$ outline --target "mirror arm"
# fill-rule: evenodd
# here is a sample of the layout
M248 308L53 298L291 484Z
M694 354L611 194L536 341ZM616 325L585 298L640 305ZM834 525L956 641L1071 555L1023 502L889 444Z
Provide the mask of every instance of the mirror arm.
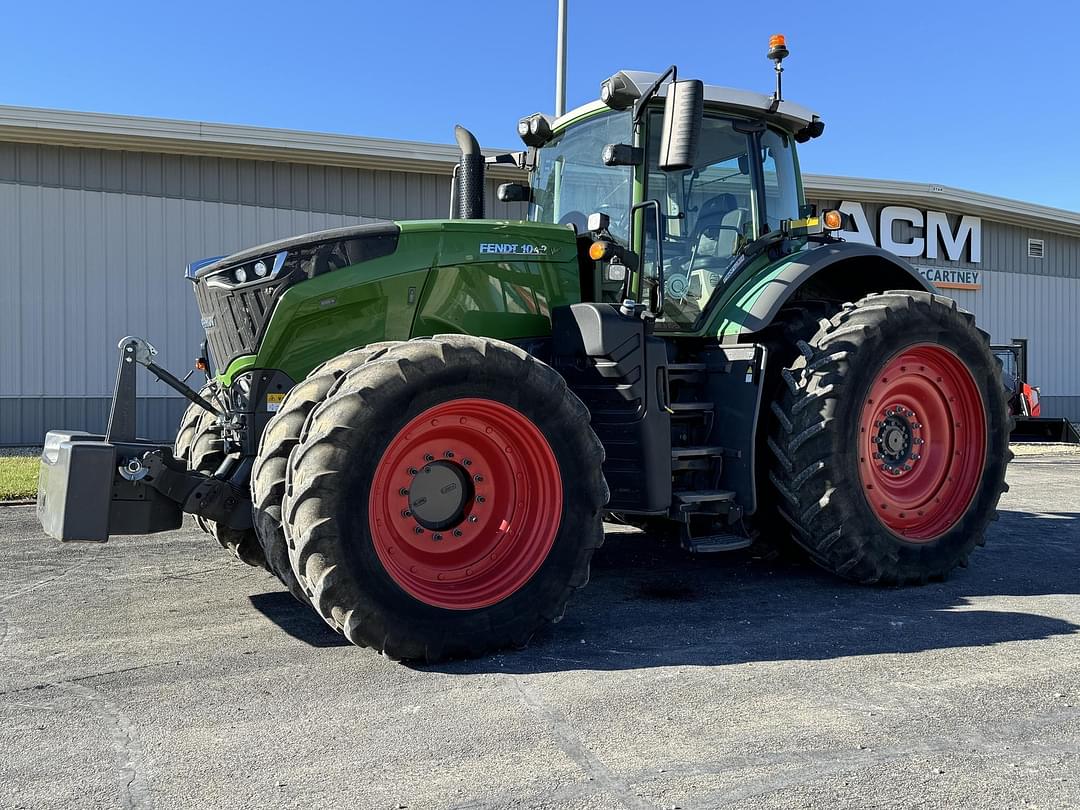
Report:
M664 81L670 76L672 81L675 81L677 77L677 67L673 64L658 77L641 96L641 97L634 102L632 122L636 124L640 121L641 115L646 104L650 101Z

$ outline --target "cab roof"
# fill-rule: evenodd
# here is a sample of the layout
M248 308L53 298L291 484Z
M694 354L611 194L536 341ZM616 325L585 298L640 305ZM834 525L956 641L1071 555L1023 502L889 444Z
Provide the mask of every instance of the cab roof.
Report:
M793 132L801 129L820 117L815 112L801 105L785 100L781 101L775 111L771 111L773 101L771 96L752 91L707 84L703 87L705 104L764 119ZM654 72L624 70L617 73L636 89L639 98L660 75ZM584 113L607 106L600 101L594 101L570 111L553 122L552 129L557 129ZM665 83L656 94L657 98L665 97L669 84Z

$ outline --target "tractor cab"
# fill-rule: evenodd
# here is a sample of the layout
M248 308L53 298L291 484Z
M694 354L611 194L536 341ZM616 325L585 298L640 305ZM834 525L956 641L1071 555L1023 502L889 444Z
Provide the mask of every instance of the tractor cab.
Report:
M594 283L598 300L618 303L628 297L639 300L653 292L658 328L691 329L701 318L715 292L736 274L749 246L806 214L794 143L820 135L824 127L818 116L801 106L756 93L674 79L674 67L663 74L622 70L601 84L601 98L550 122L540 113L521 120L518 130L529 149L526 162L531 174L527 193L517 195L529 201L529 221L573 226L579 235L590 233L589 216L599 214L607 238L639 265L643 283L631 278L620 262L609 262Z

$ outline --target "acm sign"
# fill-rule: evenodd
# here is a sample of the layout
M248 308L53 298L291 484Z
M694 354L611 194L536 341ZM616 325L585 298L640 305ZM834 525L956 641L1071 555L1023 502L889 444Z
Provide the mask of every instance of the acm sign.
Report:
M848 241L879 246L897 255L911 259L944 260L977 264L981 262L982 229L980 216L961 215L954 229L946 213L937 211L924 211L912 207L892 205L881 207L877 217L876 229L872 226L862 203L845 201L838 207L841 212L848 215L848 222L854 229L844 229L843 236ZM963 269L916 265L916 269L929 281L941 288L950 289L976 290L981 288L981 271L977 269Z

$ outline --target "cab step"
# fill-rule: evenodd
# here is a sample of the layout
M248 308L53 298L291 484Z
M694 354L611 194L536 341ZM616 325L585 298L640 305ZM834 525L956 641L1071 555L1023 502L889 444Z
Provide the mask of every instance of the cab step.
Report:
M669 380L690 381L700 381L706 373L708 368L705 363L671 363L666 366Z
M683 507L697 507L705 505L713 505L721 503L734 503L736 492L727 490L701 490L699 491L677 491L673 493L676 505ZM683 511L700 511L696 509L687 510Z
M669 403L668 407L674 416L694 416L713 412L715 406L710 402L677 402L673 403Z
M717 461L721 460L725 452L724 447L714 446L686 446L682 447L673 447L671 451L673 472L697 470L702 471L709 471Z
M748 548L752 543L750 538L740 535L724 533L709 535L694 538L682 537L682 546L688 551L695 554L734 551Z

